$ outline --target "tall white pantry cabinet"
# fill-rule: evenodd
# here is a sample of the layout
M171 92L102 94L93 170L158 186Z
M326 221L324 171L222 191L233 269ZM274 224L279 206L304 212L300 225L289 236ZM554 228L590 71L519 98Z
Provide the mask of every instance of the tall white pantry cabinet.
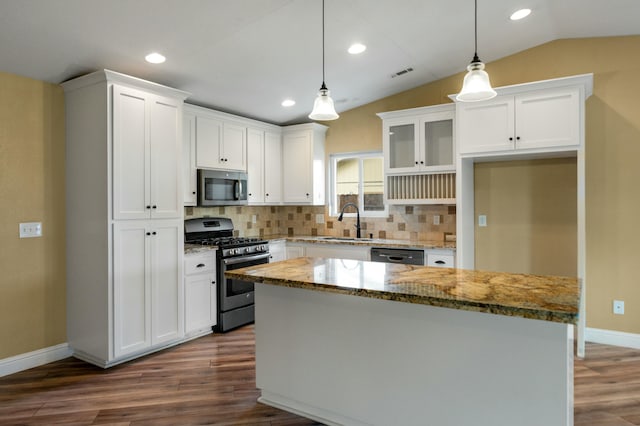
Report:
M183 102L188 93L107 70L102 70L64 83L66 110L66 198L67 280L67 337L74 356L102 367L108 367L179 342L184 335L183 246L183 195L181 167Z

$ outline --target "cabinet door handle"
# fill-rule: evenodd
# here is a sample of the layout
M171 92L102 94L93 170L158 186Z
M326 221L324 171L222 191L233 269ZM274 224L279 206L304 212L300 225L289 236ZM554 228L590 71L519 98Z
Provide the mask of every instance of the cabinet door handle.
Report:
M436 260L438 261L433 262L440 265L444 265L445 263L445 261L440 260Z
M197 268L201 268L207 266L203 263L201 263L196 266Z

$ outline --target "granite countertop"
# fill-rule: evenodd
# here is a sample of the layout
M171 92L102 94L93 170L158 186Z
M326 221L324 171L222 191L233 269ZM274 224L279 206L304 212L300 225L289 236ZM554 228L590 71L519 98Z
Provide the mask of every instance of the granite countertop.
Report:
M352 260L313 258L297 258L279 262L249 267L225 272L228 276L260 283L404 302L533 319L572 324L577 324L580 292L580 284L578 278L505 273L382 263Z
M456 249L456 241L448 241L404 240L360 238L361 239L329 236L291 236L274 235L263 237L271 241L281 240L296 243L335 244L359 246L402 248L435 249Z
M209 252L217 249L217 246L210 246L198 244L194 244L186 243L184 245L184 254L192 254L205 252Z

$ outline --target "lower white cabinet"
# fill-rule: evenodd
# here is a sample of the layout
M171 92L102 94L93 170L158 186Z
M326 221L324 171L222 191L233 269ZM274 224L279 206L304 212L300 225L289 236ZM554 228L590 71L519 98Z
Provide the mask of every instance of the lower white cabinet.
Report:
M215 256L215 250L204 252L185 255L184 264L184 269L185 277L184 281L185 291L185 334L188 336L192 334L198 334L203 331L209 333L217 321L217 303L216 296L217 292Z
M270 263L272 262L276 262L284 260L287 258L286 253L286 245L285 241L270 241L269 244L270 260L269 258Z
M455 253L453 250L443 249L425 249L426 259L426 266L440 267L444 267L455 268Z
M182 234L183 222L179 220L154 220L150 221L122 221L114 223L113 304L113 357L117 358L143 351L152 347L180 339L184 334L182 276L182 255L183 247Z
M359 246L343 244L300 243L286 243L286 249L287 259L304 256L311 257L333 258L370 261L370 246Z

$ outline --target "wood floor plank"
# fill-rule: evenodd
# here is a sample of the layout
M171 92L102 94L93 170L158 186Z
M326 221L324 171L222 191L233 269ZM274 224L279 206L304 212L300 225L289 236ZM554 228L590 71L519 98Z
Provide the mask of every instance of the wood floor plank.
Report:
M226 334L211 335L105 370L71 358L0 378L0 425L98 425L127 426L198 425L307 426L319 423L256 402L260 392L255 386L255 339L253 326L247 326ZM585 360L575 359L575 396L574 425L579 426L617 426L640 425L640 351L588 343Z

